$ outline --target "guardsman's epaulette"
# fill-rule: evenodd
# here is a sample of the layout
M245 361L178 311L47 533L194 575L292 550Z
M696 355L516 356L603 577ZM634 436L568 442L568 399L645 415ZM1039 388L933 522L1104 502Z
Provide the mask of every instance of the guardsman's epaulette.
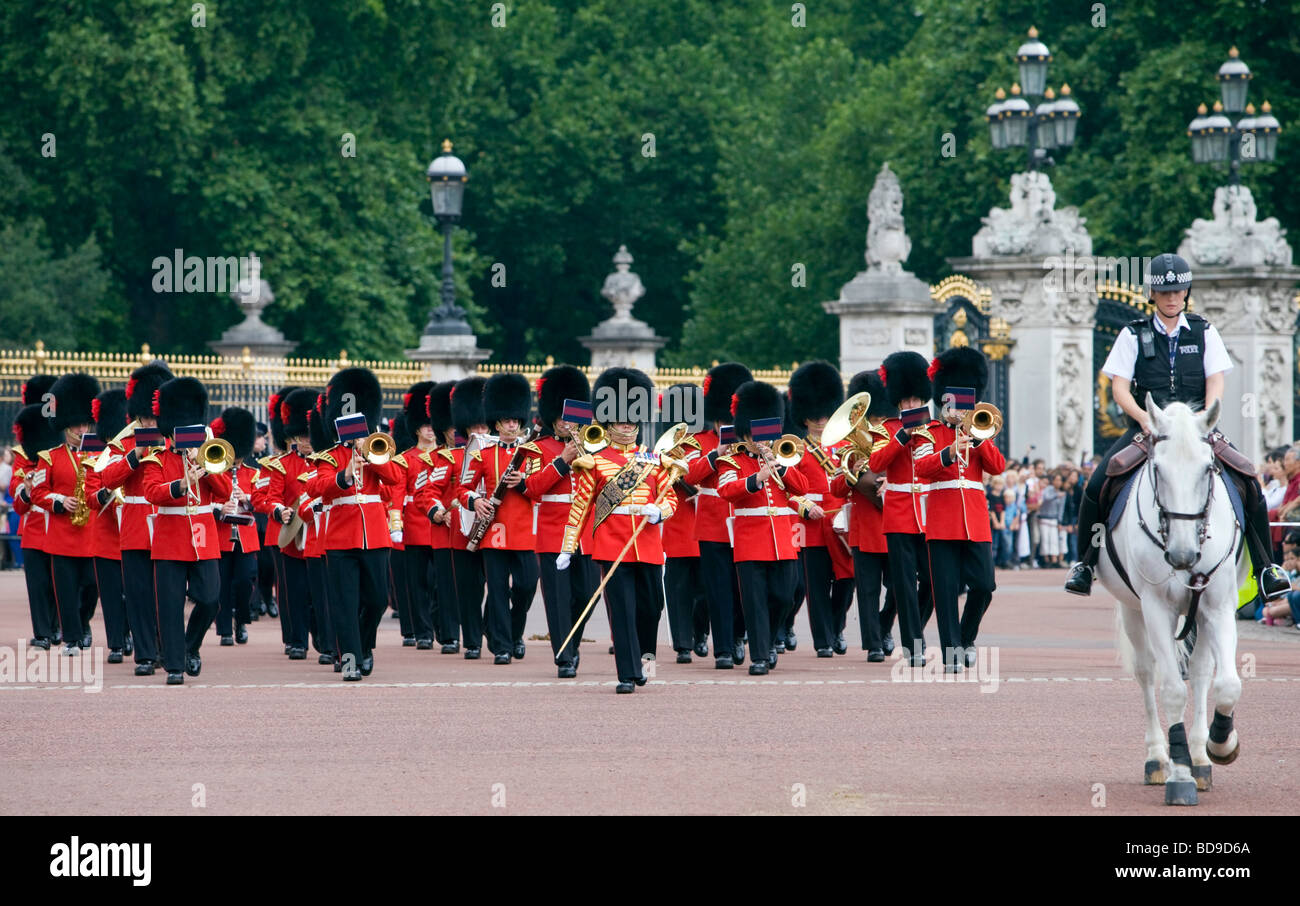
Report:
M338 467L338 463L331 452L326 451L319 454L318 456L319 460L327 463L331 466L336 468Z
M702 450L702 445L695 434L688 434L682 442L682 445L693 447L698 450Z
M717 458L719 462L724 462L739 470L740 465L733 457L731 453Z
M430 450L421 452L417 455L418 460L431 467L435 465L432 459L432 455L437 451Z
M282 474L287 474L284 466L279 460L278 456L266 457L258 461L260 465Z
M541 455L545 455L536 442L531 441L520 445L522 449Z
M925 426L920 426L913 430L910 434L922 437L929 441L931 444L935 443L935 439L928 429L929 425Z
M481 453L483 449L488 449L486 448L482 448L470 452L469 455L471 459L477 461L481 461L482 459Z
M879 424L874 424L868 423L867 429L868 433L878 435L882 437L888 438L890 435L884 426L883 422Z
M114 439L109 442L108 447L115 450L122 451L125 449L123 444L120 439Z
M52 465L52 457L49 450L43 450L38 453L38 459L43 460L46 464Z
M405 469L410 468L403 454L400 453L393 456L391 460L402 468Z
M454 454L454 450L446 447L438 449L437 453L450 463L454 463L455 459Z
M150 452L138 457L137 462L140 463L152 462L161 465L161 462L156 451L151 448Z

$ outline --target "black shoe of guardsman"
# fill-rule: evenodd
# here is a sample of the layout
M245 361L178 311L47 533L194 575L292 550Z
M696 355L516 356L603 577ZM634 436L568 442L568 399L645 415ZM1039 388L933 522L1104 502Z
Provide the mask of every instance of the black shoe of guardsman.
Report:
M1265 600L1274 600L1284 597L1291 589L1290 581L1284 571L1278 565L1271 564L1260 572L1259 586Z
M1079 562L1073 565L1069 576L1064 586L1065 590L1070 593L1083 596L1090 596L1093 577L1093 570L1087 563Z

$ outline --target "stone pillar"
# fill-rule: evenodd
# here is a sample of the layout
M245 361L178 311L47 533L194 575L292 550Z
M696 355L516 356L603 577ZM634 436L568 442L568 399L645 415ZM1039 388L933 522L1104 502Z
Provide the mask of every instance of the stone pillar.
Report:
M613 316L595 327L591 335L579 339L592 354L591 367L596 374L608 367L633 367L653 376L656 370L656 352L667 343L666 338L659 337L648 324L631 316L631 308L645 293L645 288L638 275L629 269L633 259L624 244L613 257L615 271L607 276L601 294L612 303L614 310Z
M1037 171L1012 175L1010 209L992 208L973 240L973 257L949 259L950 266L992 289L990 315L1005 320L1016 341L1009 366L1010 410L1006 415L1007 448L1017 460L1033 444L1031 459L1041 457L1051 466L1067 461L1078 462L1092 445L1094 401L1093 332L1098 301L1095 290L1091 240L1075 207L1055 209L1055 195L1047 174Z
M248 273L242 277L230 295L245 313L244 320L225 331L219 340L208 344L219 356L238 357L246 353L253 357L285 358L293 352L298 344L287 340L279 330L262 321L260 312L274 301L274 295L268 282L261 278L260 260L255 254L249 257Z
M442 334L425 332L421 337L419 347L406 350L408 360L425 363L427 369L426 378L435 382L458 380L474 375L479 364L491 355L491 350L479 349L474 334Z
M1191 294L1193 309L1207 318L1218 330L1234 363L1226 376L1219 428L1247 455L1258 463L1269 449L1292 441L1294 344L1296 327L1295 286L1300 280L1300 267L1293 266L1292 250L1276 217L1259 220L1251 191L1245 186L1216 188L1212 220L1195 219L1177 253L1190 262L1194 279Z
M865 369L876 369L886 356L895 351L915 350L929 359L934 355L933 320L938 310L926 283L901 267L910 252L911 243L906 233L902 214L903 196L897 177L885 162L878 174L867 202L869 222L865 255L867 268L842 287L839 299L822 303L823 309L840 318L840 370L847 377Z

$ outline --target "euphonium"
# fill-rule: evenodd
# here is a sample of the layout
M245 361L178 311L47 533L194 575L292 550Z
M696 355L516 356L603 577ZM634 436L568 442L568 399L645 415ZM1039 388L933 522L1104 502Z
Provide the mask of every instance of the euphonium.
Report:
M197 460L209 474L221 474L228 470L234 463L234 451L232 445L222 438L209 438L197 449Z
M849 446L841 458L841 467L848 474L855 475L866 466L873 444L866 415L871 403L870 394L864 391L850 397L830 416L822 433L822 444L832 446L848 438Z
M390 461L395 452L395 442L391 435L381 432L374 432L361 441L359 451L369 464L378 466L383 465Z

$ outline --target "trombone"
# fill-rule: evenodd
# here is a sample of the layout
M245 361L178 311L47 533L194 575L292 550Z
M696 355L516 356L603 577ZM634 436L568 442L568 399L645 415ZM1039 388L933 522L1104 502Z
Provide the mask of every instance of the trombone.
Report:
M804 451L804 442L794 434L785 434L772 443L770 448L758 442L753 443L765 462L772 470L772 477L780 488L784 491L785 487L783 480L776 470L777 465L787 468L795 466L802 458Z
M978 402L973 409L964 411L958 426L958 430L969 435L972 439L980 441L990 440L1000 432L1003 424L1003 418L999 408L988 402ZM962 467L968 465L968 457L963 455L959 457Z
M609 444L608 435L604 428L597 423L593 422L580 428L574 427L571 431L571 438L587 453L595 453L605 448Z
M198 448L195 455L197 460L209 474L222 474L233 466L235 457L232 445L224 439L214 437L207 440Z

